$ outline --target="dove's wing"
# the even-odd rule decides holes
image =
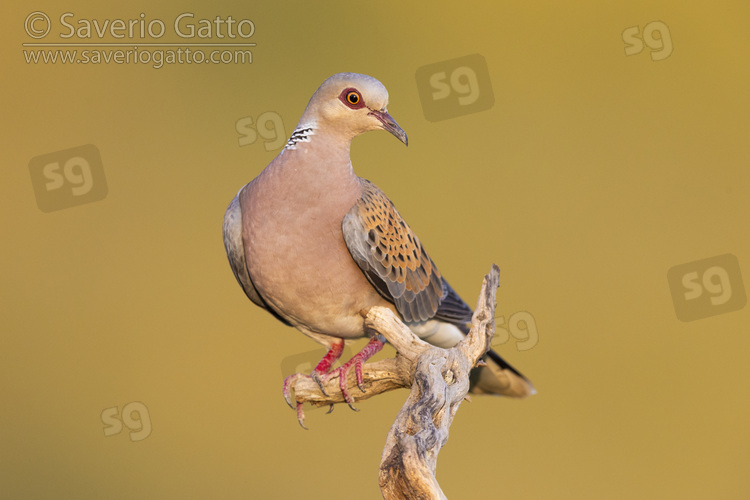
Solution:
[[[369,280],[382,296],[394,303],[406,322],[422,322],[432,319],[438,319],[465,327],[471,321],[472,311],[443,278],[418,239],[383,192],[369,181],[362,179],[363,194],[345,217],[342,225],[345,242],[352,256]]]
[[[382,296],[395,304],[397,309],[407,322],[424,322],[434,318],[452,324],[467,334],[473,311],[457,294],[443,278],[415,235],[383,192],[372,183],[362,179],[363,194],[345,217],[342,224],[344,238],[352,256],[369,280]],[[472,392],[498,394],[514,397],[525,397],[536,392],[532,384],[519,372],[491,349],[487,356],[487,366],[473,371],[472,382]]]

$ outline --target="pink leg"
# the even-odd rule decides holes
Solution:
[[[339,383],[342,394],[347,403],[352,410],[359,411],[353,406],[354,400],[349,391],[347,385],[347,376],[352,366],[355,368],[355,373],[357,385],[360,391],[364,392],[363,385],[362,364],[382,349],[386,340],[380,335],[373,336],[365,347],[337,370],[339,374]]]
[[[324,395],[328,396],[324,388],[324,384],[330,376],[329,372],[333,364],[341,357],[344,347],[344,339],[337,339],[331,346],[328,352],[321,360],[312,372],[310,376],[317,383]]]

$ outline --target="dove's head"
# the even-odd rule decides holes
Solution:
[[[381,82],[367,75],[354,73],[339,73],[325,80],[312,97],[302,118],[301,123],[315,121],[319,127],[340,134],[350,139],[366,131],[384,129],[391,133],[402,142],[408,146],[407,135],[387,111],[388,92]]]

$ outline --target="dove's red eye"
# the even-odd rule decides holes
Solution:
[[[364,103],[361,95],[359,91],[353,88],[348,88],[341,92],[340,99],[349,107],[353,109],[358,109],[364,107]]]

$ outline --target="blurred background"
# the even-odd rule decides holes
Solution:
[[[472,305],[491,263],[501,266],[496,349],[535,383],[539,394],[525,401],[480,397],[461,406],[438,462],[437,478],[448,498],[628,499],[633,498],[750,498],[749,308],[745,307],[750,271],[750,65],[750,5],[740,1],[688,8],[682,2],[548,2],[491,6],[466,2],[403,3],[231,2],[95,2],[4,4],[0,74],[4,168],[0,169],[1,273],[0,317],[0,490],[3,498],[379,498],[378,466],[387,431],[408,394],[398,390],[335,412],[307,409],[309,431],[302,430],[280,394],[284,375],[308,369],[324,354],[321,346],[252,305],[235,282],[224,253],[220,224],[228,201],[278,154],[318,84],[333,73],[352,70],[377,77],[390,91],[389,111],[410,136],[408,149],[386,133],[365,134],[352,144],[354,170],[386,191],[456,290]]]

